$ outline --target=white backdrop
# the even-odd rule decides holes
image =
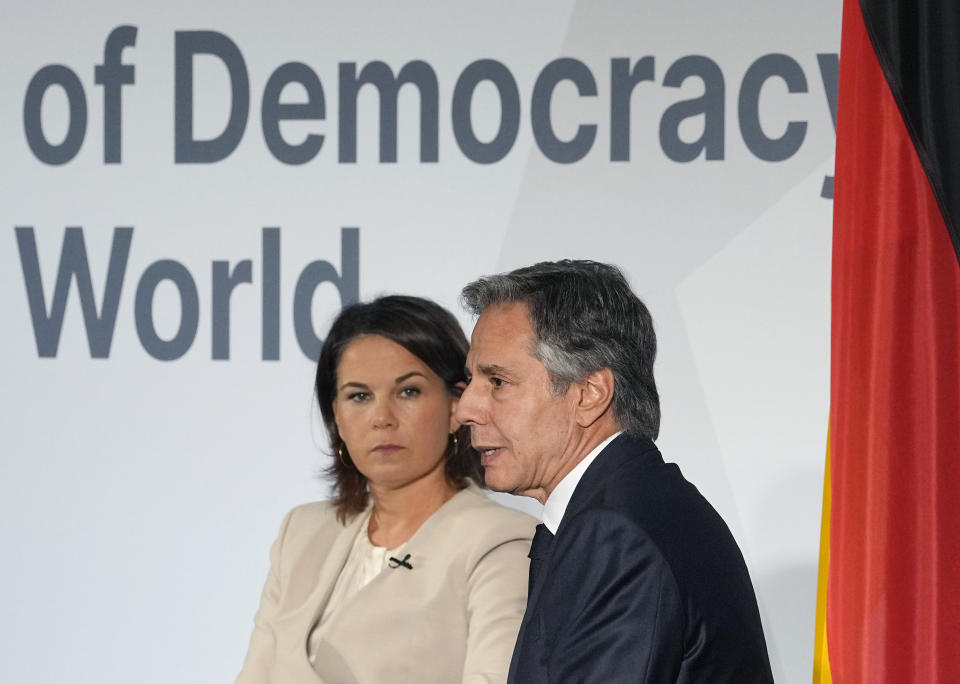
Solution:
[[[478,276],[546,259],[591,258],[620,264],[654,315],[661,344],[656,370],[664,414],[659,447],[717,506],[741,544],[755,583],[777,681],[808,682],[811,672],[817,553],[829,382],[830,201],[834,129],[831,113],[841,2],[704,2],[354,3],[106,2],[48,4],[5,0],[0,69],[0,307],[3,316],[0,498],[2,682],[230,682],[242,663],[272,541],[283,513],[298,502],[326,497],[324,439],[311,397],[312,365],[298,343],[295,320],[321,338],[344,297],[400,292],[426,295],[455,310],[468,333],[473,322],[456,307],[459,287]],[[405,73],[436,74],[436,110],[419,108],[434,97],[410,83],[399,89],[396,161],[382,158],[381,100],[374,85],[360,87],[353,123],[349,72],[380,61],[394,74],[419,61]],[[306,80],[281,89],[281,103],[314,102],[305,119],[278,123],[280,142],[264,133],[264,94],[272,74],[289,61],[306,65],[279,72]],[[205,148],[180,132],[183,154],[175,155],[177,109],[192,122],[194,140],[217,139],[232,114],[247,121],[213,148],[223,159],[199,162]],[[248,76],[249,104],[244,108],[228,76],[227,63]],[[72,264],[81,272],[58,309],[54,289],[61,268],[65,286]],[[79,294],[89,271],[89,311],[85,317]],[[221,51],[186,59],[191,44]],[[313,287],[334,269],[341,283]],[[349,161],[350,135],[356,136],[356,161]],[[227,273],[237,281],[226,301]],[[277,159],[300,153],[304,164]]]

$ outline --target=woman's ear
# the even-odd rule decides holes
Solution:
[[[452,394],[450,408],[450,424],[449,431],[451,434],[457,431],[462,425],[455,417],[460,395],[466,387],[466,384],[463,380],[454,385],[457,391]]]

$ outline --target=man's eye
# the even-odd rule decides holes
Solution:
[[[491,384],[496,388],[502,387],[506,383],[502,379],[494,376],[493,375],[490,379]]]

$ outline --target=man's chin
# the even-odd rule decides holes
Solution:
[[[500,477],[501,474],[498,470],[495,465],[484,465],[484,482],[486,487],[494,491],[514,494],[516,489],[516,483],[511,483]]]

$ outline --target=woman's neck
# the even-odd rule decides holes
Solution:
[[[388,489],[371,486],[370,493],[374,504],[368,528],[368,535],[372,544],[391,549],[395,548],[408,541],[424,522],[458,491],[456,487],[448,481],[442,466],[438,471],[398,489]]]

